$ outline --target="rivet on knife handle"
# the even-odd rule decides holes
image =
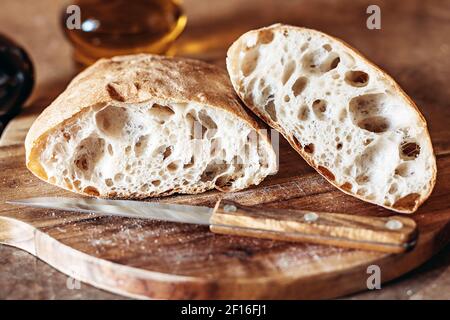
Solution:
[[[377,217],[362,216],[345,214],[292,210],[247,207],[227,200],[222,200],[217,203],[211,218],[211,231],[216,233],[256,237],[260,238],[331,245],[335,246],[392,253],[401,253],[413,247],[417,237],[417,228],[414,220],[403,216]]]

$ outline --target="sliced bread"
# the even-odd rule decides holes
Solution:
[[[76,77],[67,88],[34,122],[26,138],[26,165],[34,174],[45,181],[68,190],[87,195],[104,197],[141,198],[179,193],[199,193],[214,188],[226,191],[239,190],[260,182],[268,175],[276,172],[276,156],[267,135],[242,106],[232,87],[225,70],[199,61],[142,54],[102,59]]]
[[[344,42],[320,32],[308,29],[279,24],[245,33],[228,49],[227,68],[235,90],[248,107],[268,124],[282,133],[303,158],[330,182],[343,191],[363,200],[400,212],[410,213],[415,211],[431,193],[436,180],[436,164],[431,142],[425,120],[414,103],[392,78]]]

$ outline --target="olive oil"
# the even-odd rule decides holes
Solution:
[[[134,0],[130,1],[124,0],[80,0],[74,2],[80,9],[80,28],[69,29],[66,24],[69,14],[63,9],[62,26],[64,31],[74,48],[74,60],[83,66],[88,66],[100,58],[135,53],[146,53],[163,54],[167,52],[175,39],[180,35],[186,24],[187,19],[178,0]]]

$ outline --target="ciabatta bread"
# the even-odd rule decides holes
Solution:
[[[436,165],[431,142],[425,120],[414,103],[404,92],[393,79],[345,43],[318,31],[278,24],[262,29],[251,31],[241,36],[228,50],[227,67],[235,90],[248,107],[270,125],[280,131],[305,160],[334,185],[343,191],[364,200],[396,211],[408,213],[413,212],[430,194],[435,183]]]
[[[276,172],[276,156],[270,142],[255,120],[246,113],[232,87],[225,70],[199,61],[148,55],[134,55],[101,60],[77,76],[66,89],[34,122],[26,138],[26,165],[38,177],[52,184],[81,194],[105,197],[140,198],[178,193],[198,193],[214,188],[230,191],[242,189],[261,182],[266,176]]]

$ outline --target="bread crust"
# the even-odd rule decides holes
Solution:
[[[390,210],[402,213],[414,213],[418,208],[430,195],[436,182],[437,168],[433,148],[427,126],[426,120],[415,103],[404,91],[391,76],[369,60],[359,51],[347,43],[342,40],[313,29],[299,27],[281,24],[280,23],[256,30],[252,30],[240,36],[230,47],[227,52],[227,66],[234,89],[249,109],[270,126],[280,132],[287,140],[290,144],[304,159],[311,166],[329,182],[341,191],[364,201],[382,206]],[[288,134],[278,123],[260,112],[251,99],[246,99],[239,89],[239,84],[233,81],[232,72],[232,60],[237,61],[243,39],[252,34],[257,34],[268,30],[281,33],[287,31],[302,32],[306,32],[320,35],[328,39],[332,42],[337,42],[341,44],[371,67],[381,74],[383,78],[389,82],[395,89],[397,93],[408,101],[409,106],[413,108],[420,117],[420,121],[427,133],[427,142],[432,153],[434,165],[432,168],[432,178],[429,183],[428,192],[424,194],[416,201],[415,206],[410,210],[406,210],[383,205],[367,199],[347,190],[341,186],[335,183],[335,181],[319,170],[318,166],[310,155],[306,152],[296,142],[293,136]]]
[[[263,127],[259,124],[257,119],[242,106],[240,101],[235,93],[225,70],[216,66],[197,60],[181,58],[171,58],[163,56],[144,54],[137,55],[118,56],[110,59],[101,59],[75,77],[68,86],[39,116],[32,125],[25,139],[26,159],[26,164],[29,170],[38,177],[47,182],[47,176],[38,159],[40,154],[45,146],[46,137],[60,126],[78,117],[85,111],[94,106],[117,102],[131,104],[137,104],[152,100],[162,103],[185,103],[194,102],[208,107],[221,109],[238,117],[254,129],[270,145],[269,135],[262,134]],[[199,193],[206,190],[196,188],[191,190],[187,187],[184,193]],[[137,194],[125,194],[116,196],[124,198],[137,198]],[[173,190],[160,195],[168,195],[182,190]],[[109,198],[115,195],[101,195]],[[272,149],[268,151],[275,153]]]

